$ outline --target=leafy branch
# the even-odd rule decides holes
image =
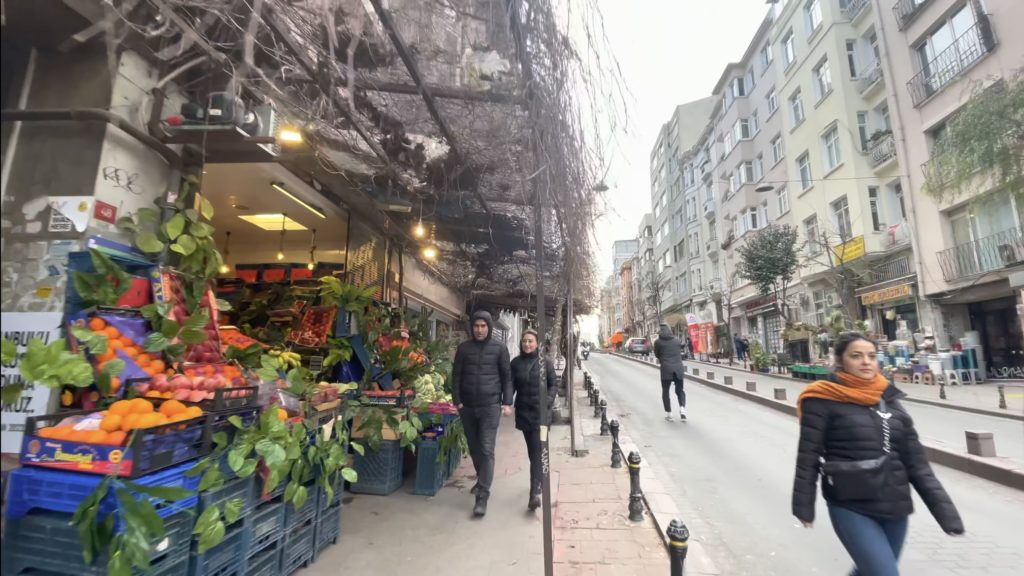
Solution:
[[[95,249],[90,249],[90,255],[95,272],[88,272],[74,271],[72,277],[75,289],[84,302],[86,307],[91,306],[114,306],[131,286],[132,276],[126,272],[106,255]]]
[[[18,364],[22,381],[3,385],[2,390],[2,399],[4,403],[13,403],[19,398],[27,383],[39,384],[52,389],[58,389],[65,385],[81,388],[87,387],[93,383],[93,367],[81,353],[70,352],[66,339],[58,339],[46,345],[41,338],[33,338],[29,342]],[[4,340],[3,348],[4,364],[11,364],[17,357],[17,347],[14,341]],[[107,365],[110,372],[120,373],[123,368],[123,362],[116,364],[112,362]]]

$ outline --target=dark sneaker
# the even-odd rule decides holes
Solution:
[[[479,485],[477,482],[472,488],[470,492],[471,494],[475,495],[478,493],[479,489]]]
[[[528,504],[528,510],[533,511],[537,510],[541,505],[541,494],[536,492],[531,495]]]
[[[473,515],[476,517],[482,517],[486,515],[487,509],[487,496],[483,494],[478,493],[476,499],[476,503],[473,510]]]

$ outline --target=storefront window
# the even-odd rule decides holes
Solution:
[[[773,314],[765,317],[766,336],[765,334],[766,350],[768,354],[777,354],[783,352],[783,348],[781,336],[781,331],[783,327],[783,319],[781,315],[777,314]]]

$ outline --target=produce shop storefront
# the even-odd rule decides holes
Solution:
[[[867,287],[857,291],[857,295],[866,311],[866,317],[870,319],[873,326],[878,327],[877,331],[891,341],[898,339],[897,332],[904,323],[908,331],[912,333],[920,329],[920,324],[915,286],[915,282],[892,283]]]

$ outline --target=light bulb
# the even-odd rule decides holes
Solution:
[[[219,269],[220,274],[228,274],[230,271],[230,267],[226,264],[222,264]]]
[[[437,249],[432,246],[428,246],[423,249],[422,253],[424,257],[430,260],[435,259],[438,255]]]
[[[307,264],[307,269],[310,270],[314,270],[315,266],[315,262],[311,261]]]
[[[278,261],[282,261],[283,260],[285,256],[283,252],[281,251],[279,251],[276,256],[276,258]]]
[[[419,238],[423,238],[426,234],[426,230],[421,221],[413,228],[413,233],[415,237]]]

